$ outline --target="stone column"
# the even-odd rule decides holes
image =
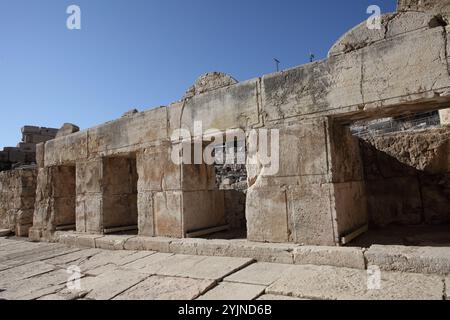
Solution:
[[[214,167],[205,165],[176,164],[171,158],[173,147],[170,143],[166,142],[158,146],[147,148],[139,152],[137,156],[138,184],[138,198],[139,234],[146,236],[163,236],[179,238],[185,237],[188,232],[206,228],[214,227],[225,224],[224,203],[224,193],[216,189]]]
[[[314,119],[295,124],[280,126],[279,131],[279,170],[276,174],[266,175],[264,166],[248,163],[247,168],[249,176],[249,188],[247,198],[246,212],[248,229],[248,239],[252,241],[271,242],[292,242],[309,245],[337,245],[342,235],[367,219],[361,170],[353,177],[350,172],[356,167],[360,168],[361,162],[353,159],[359,158],[359,149],[356,142],[348,136],[343,137],[340,131],[334,132],[332,122],[326,118]],[[250,154],[249,161],[253,158]],[[353,216],[358,217],[352,220]]]
[[[76,228],[77,232],[82,232],[94,234],[103,234],[103,174],[103,159],[99,158],[92,160],[84,161],[76,163]]]
[[[65,226],[75,224],[75,167],[71,166],[52,166],[54,167],[40,168],[38,172],[35,208],[33,220],[33,228],[30,229],[30,238],[37,239],[43,237],[48,239],[58,226]]]

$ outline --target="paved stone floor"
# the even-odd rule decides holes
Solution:
[[[61,244],[33,243],[20,239],[10,239],[0,238],[0,299],[41,300],[80,299],[121,300],[125,299],[150,300],[157,299],[174,300],[255,300],[356,299],[429,299],[442,300],[450,296],[445,290],[450,288],[450,282],[444,276],[391,272],[381,272],[380,290],[368,290],[368,276],[366,271],[362,270],[321,266],[300,266],[266,263],[255,263],[252,259],[242,258],[212,257],[160,253],[149,251],[111,251],[99,249],[84,249],[69,247]],[[82,276],[79,282],[80,289],[72,288],[78,281],[67,281],[77,275],[78,270]]]

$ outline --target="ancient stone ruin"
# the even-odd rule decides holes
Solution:
[[[348,244],[369,229],[395,225],[434,225],[450,223],[450,132],[449,123],[450,93],[450,29],[447,25],[450,15],[450,1],[399,1],[398,12],[383,15],[381,29],[368,29],[365,22],[343,35],[330,50],[327,59],[239,83],[223,73],[211,73],[201,77],[179,102],[141,112],[129,112],[122,118],[79,132],[69,127],[55,139],[36,145],[37,172],[8,171],[1,179],[0,187],[3,203],[23,202],[24,219],[20,213],[12,214],[25,225],[31,225],[30,213],[35,210],[29,236],[35,240],[51,240],[55,231],[68,230],[91,234],[130,233],[150,237],[213,237],[218,233],[242,236],[251,241],[335,246]],[[220,130],[222,135],[240,129],[246,134],[230,145],[215,145],[216,155],[226,149],[247,149],[247,165],[231,165],[175,163],[170,155],[188,140],[172,138],[178,129],[185,129],[206,149],[211,140],[210,128]],[[270,172],[267,163],[250,151],[261,146],[263,141],[250,139],[251,131],[276,130],[279,134],[279,167],[276,173]],[[22,236],[26,233],[13,226],[8,207],[0,210],[0,228],[10,228]],[[199,133],[195,127],[200,121],[203,131]]]

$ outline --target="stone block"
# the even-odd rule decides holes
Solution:
[[[108,235],[100,238],[96,238],[95,241],[95,247],[99,249],[114,250],[124,250],[124,246],[127,241],[134,236],[120,236]]]
[[[154,194],[153,200],[155,224],[155,235],[157,236],[183,238],[185,233],[183,223],[182,213],[183,200],[181,192],[158,192]]]
[[[103,234],[103,199],[101,194],[93,195],[81,195],[77,196],[76,203],[76,224],[77,232],[82,232],[98,234]]]
[[[201,119],[204,132],[209,129],[226,130],[236,128],[247,128],[259,124],[258,93],[259,80],[255,79],[239,83],[230,87],[218,89],[207,93],[195,96],[185,102],[181,114],[181,127],[188,129],[193,135],[193,128],[195,121]]]
[[[270,285],[282,277],[285,273],[289,271],[291,267],[283,264],[267,263],[255,263],[225,278],[224,281],[229,282],[239,283],[243,283],[266,286]]]
[[[114,298],[114,300],[189,300],[193,300],[211,288],[215,285],[215,281],[184,278],[170,277],[153,276]]]
[[[172,191],[181,189],[181,166],[174,164],[171,158],[171,149],[167,146],[158,147],[145,149],[137,154],[137,168],[139,176],[138,187],[138,191]]]
[[[153,192],[147,192],[143,191],[138,194],[137,206],[138,208],[138,223],[139,235],[143,236],[147,236],[151,237],[155,235],[154,217],[153,204]]]
[[[88,155],[87,140],[87,132],[80,132],[67,136],[51,140],[46,142],[45,149],[45,162],[46,166],[62,165],[67,164],[72,164],[75,162],[82,161],[86,160]]]
[[[167,140],[167,111],[165,106],[159,108],[155,108],[139,113],[132,117],[127,117],[118,119],[88,130],[88,146],[89,154],[101,156],[109,155],[111,156],[122,153],[126,150],[128,152],[134,152],[146,145],[152,142]],[[67,137],[71,137],[78,134],[74,134]]]
[[[247,284],[239,283],[223,282],[216,287],[209,291],[205,294],[197,299],[198,300],[251,300],[255,299],[265,292],[266,287],[264,286]]]
[[[367,250],[364,255],[367,260],[369,265],[377,266],[383,270],[390,271],[394,271],[418,273],[439,274],[450,274],[450,249],[445,247],[415,247],[393,246],[382,246],[374,245]]]
[[[170,238],[154,237],[143,237],[139,236],[128,239],[125,243],[123,247],[127,250],[138,250],[155,251],[163,253],[171,253],[170,244],[174,240]]]
[[[103,190],[103,186],[102,182],[103,176],[103,161],[100,159],[93,160],[84,162],[77,162],[76,167],[76,191],[77,195],[85,194],[90,193],[101,193]]]
[[[335,231],[335,227],[333,219],[334,214],[330,205],[333,190],[331,184],[305,184],[304,186],[292,187],[287,191],[287,199],[288,213],[292,230],[292,237],[295,243],[313,245],[333,246],[338,242],[334,237]]]
[[[39,169],[40,168],[44,168],[45,162],[44,163],[45,155],[45,145],[44,143],[40,143],[36,145],[36,163]]]
[[[341,238],[347,236],[364,226],[369,224],[369,218],[367,204],[366,187],[364,181],[355,181],[351,182],[337,183],[333,185],[333,200],[336,220],[335,220],[338,236]]]
[[[290,234],[288,227],[288,221],[286,191],[281,188],[278,188],[273,188],[262,189],[254,188],[249,188],[247,195],[247,201],[246,210],[247,226],[248,240],[252,241],[269,242],[289,242]]]
[[[368,271],[345,268],[341,268],[321,266],[295,266],[280,279],[266,289],[266,294],[287,295],[300,298],[319,300],[442,300],[443,284],[442,279],[437,276],[403,273],[381,272],[380,290],[372,290],[368,285]]]
[[[294,263],[297,265],[325,265],[339,267],[351,268],[365,270],[366,268],[364,257],[362,249],[358,248],[332,247],[302,246],[295,248],[293,253],[294,259]]]

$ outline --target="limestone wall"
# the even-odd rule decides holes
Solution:
[[[137,190],[138,222],[140,235],[183,237],[190,231],[225,224],[224,208],[225,194],[216,188],[214,167],[203,165],[175,165],[169,156],[179,141],[171,141],[171,134],[181,127],[197,138],[203,139],[207,129],[223,130],[240,129],[247,131],[263,128],[280,130],[280,170],[270,175],[261,163],[247,165],[249,187],[246,200],[248,239],[265,242],[292,242],[315,245],[337,245],[342,239],[368,223],[366,191],[358,143],[342,125],[357,121],[441,109],[450,107],[449,41],[450,27],[432,11],[416,12],[409,11],[383,16],[383,29],[368,31],[365,22],[345,34],[330,51],[328,59],[238,83],[230,80],[209,86],[201,81],[179,102],[127,116],[84,131],[57,138],[46,143],[39,155],[42,179],[42,198],[35,214],[36,236],[41,236],[43,229],[53,231],[55,226],[49,217],[58,214],[58,210],[47,210],[54,196],[45,194],[46,183],[51,185],[55,168],[75,165],[77,174],[76,210],[77,228],[84,232],[102,232],[105,210],[105,159],[135,154],[138,175]],[[199,121],[203,127],[201,131],[196,130]]]
[[[19,170],[5,171],[0,173],[0,228],[9,229],[17,234],[17,236],[28,236],[28,229],[32,226],[36,192],[36,187],[37,169],[17,169]]]
[[[450,129],[433,129],[424,131],[407,133],[403,132],[371,138],[361,144],[364,162],[369,214],[372,224],[378,226],[385,226],[391,224],[402,224],[406,225],[419,224],[440,224],[450,222]]]

